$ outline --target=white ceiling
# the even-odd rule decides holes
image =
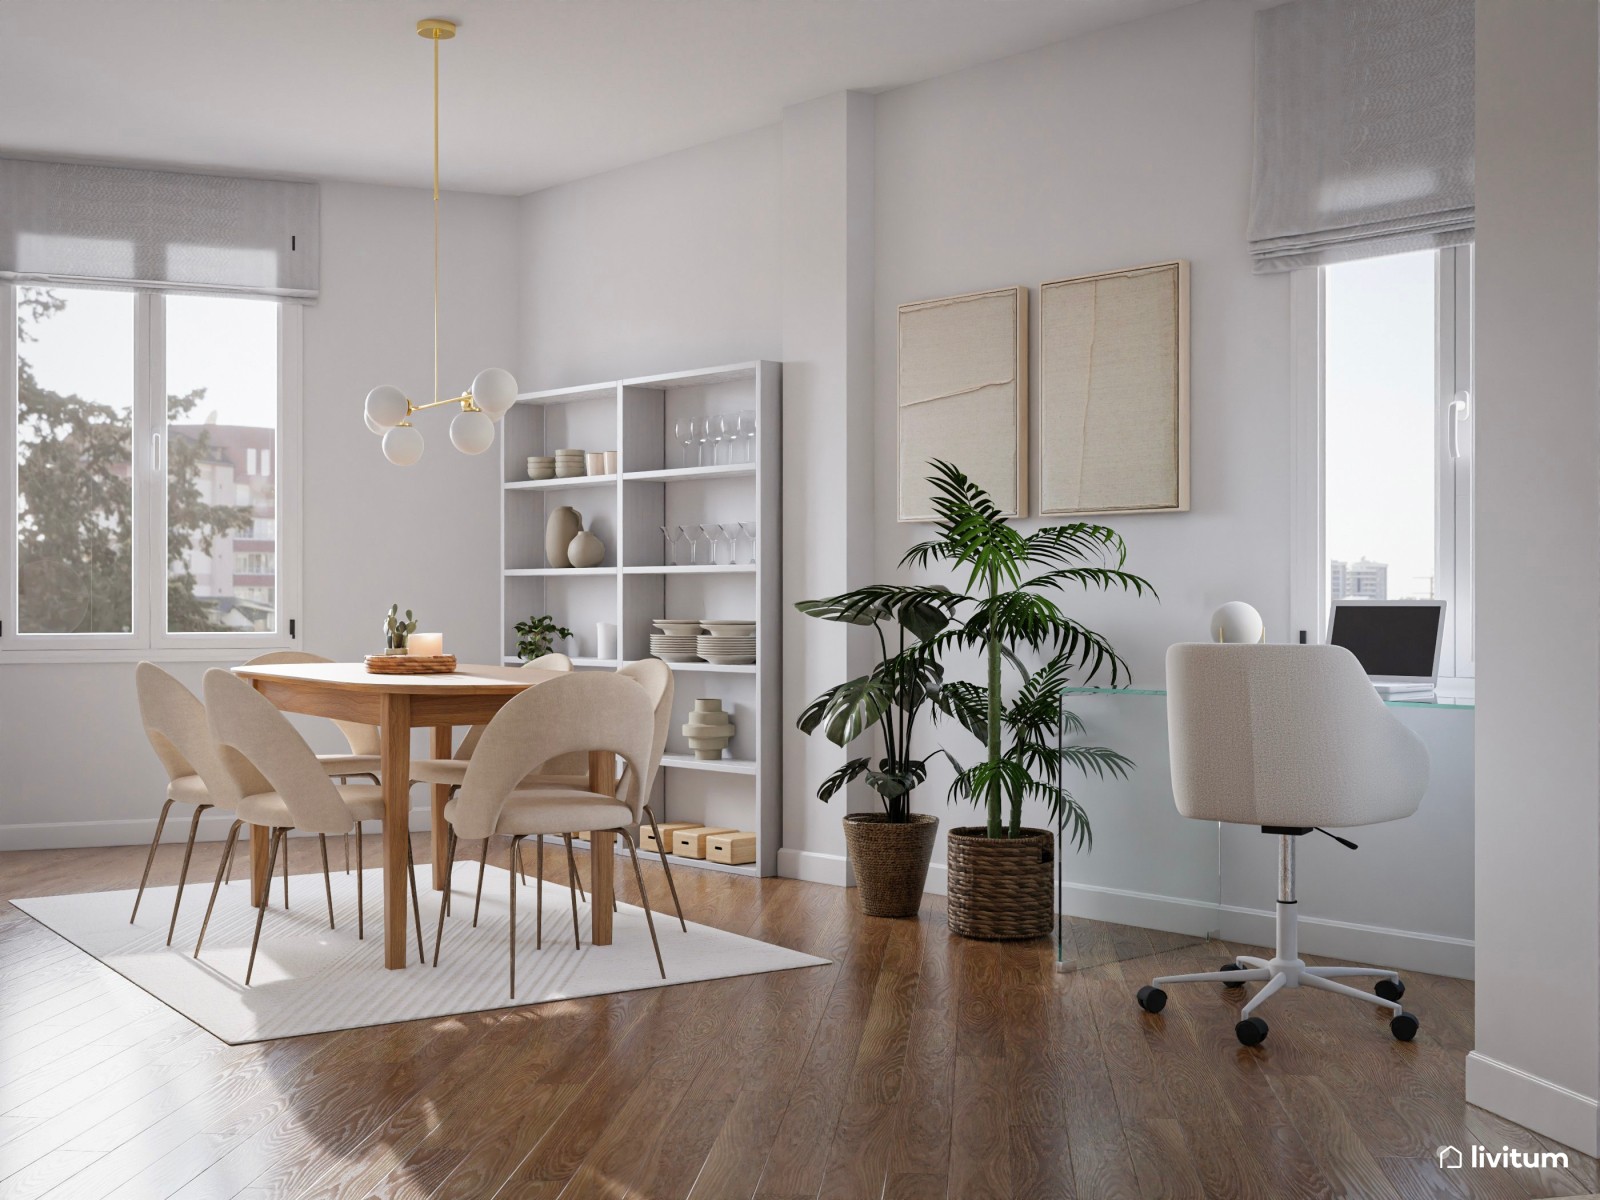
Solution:
[[[442,46],[444,179],[449,188],[521,194],[773,122],[787,105],[842,89],[883,90],[1182,5],[1191,0],[0,0],[0,152],[149,162],[200,168],[411,184],[429,180],[430,46],[413,32],[417,18],[440,15],[460,21],[460,35]]]

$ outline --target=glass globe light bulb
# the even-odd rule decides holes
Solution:
[[[381,436],[385,433],[385,428],[375,423],[371,415],[364,412],[363,417],[364,423],[371,433]]]
[[[498,420],[516,402],[517,384],[515,379],[507,370],[491,367],[481,371],[474,377],[470,389],[475,404],[494,420]]]
[[[424,445],[421,433],[412,425],[396,425],[384,434],[382,442],[383,454],[393,465],[408,466],[415,464],[422,456]]]
[[[487,450],[492,444],[495,436],[494,423],[485,412],[462,411],[455,416],[450,425],[450,438],[457,449],[464,454],[475,455]]]
[[[406,396],[399,388],[392,385],[381,385],[368,392],[365,404],[365,413],[369,426],[375,425],[381,430],[399,426],[408,416],[408,402]]]

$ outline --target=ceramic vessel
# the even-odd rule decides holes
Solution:
[[[682,728],[682,733],[698,760],[717,760],[722,758],[724,751],[733,738],[735,727],[729,714],[722,710],[722,700],[714,698],[702,698],[696,700],[688,721]]]
[[[600,539],[591,533],[580,529],[572,539],[567,548],[567,555],[571,568],[587,568],[599,566],[604,558],[605,548]]]
[[[568,548],[582,528],[582,514],[570,506],[559,506],[552,511],[547,521],[545,547],[548,567],[565,568],[572,565],[568,553]]]

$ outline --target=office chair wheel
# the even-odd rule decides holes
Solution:
[[[1410,1042],[1415,1036],[1419,1028],[1419,1021],[1415,1015],[1407,1012],[1402,1012],[1391,1020],[1390,1024],[1391,1032],[1396,1039],[1403,1042]]]
[[[1240,1043],[1245,1046],[1257,1046],[1264,1041],[1269,1031],[1267,1023],[1261,1017],[1251,1017],[1237,1023],[1235,1029],[1236,1035]]]
[[[1393,1002],[1398,1002],[1405,993],[1405,986],[1402,980],[1392,980],[1384,978],[1377,981],[1374,986],[1374,992],[1381,998]]]
[[[1160,1013],[1164,1008],[1168,998],[1165,990],[1149,985],[1140,988],[1136,994],[1136,998],[1139,1005],[1145,1012],[1153,1014]]]
[[[1230,972],[1241,971],[1245,969],[1242,965],[1235,962],[1229,962],[1221,965],[1219,970],[1225,972]],[[1238,989],[1244,987],[1244,981],[1237,982],[1227,982],[1223,986],[1230,989]]]

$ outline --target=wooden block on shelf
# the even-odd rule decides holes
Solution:
[[[706,838],[715,834],[738,832],[725,827],[691,826],[675,832],[672,836],[672,853],[676,856],[691,859],[704,859],[706,855]]]
[[[705,856],[708,860],[729,865],[738,865],[754,863],[756,859],[756,836],[754,832],[740,831],[711,834],[705,839]]]
[[[678,831],[697,827],[693,822],[658,822],[658,826],[664,843],[660,848],[669,853],[673,853],[673,837]],[[640,825],[640,840],[639,847],[641,851],[657,852],[658,846],[655,837],[655,831],[647,822]]]

